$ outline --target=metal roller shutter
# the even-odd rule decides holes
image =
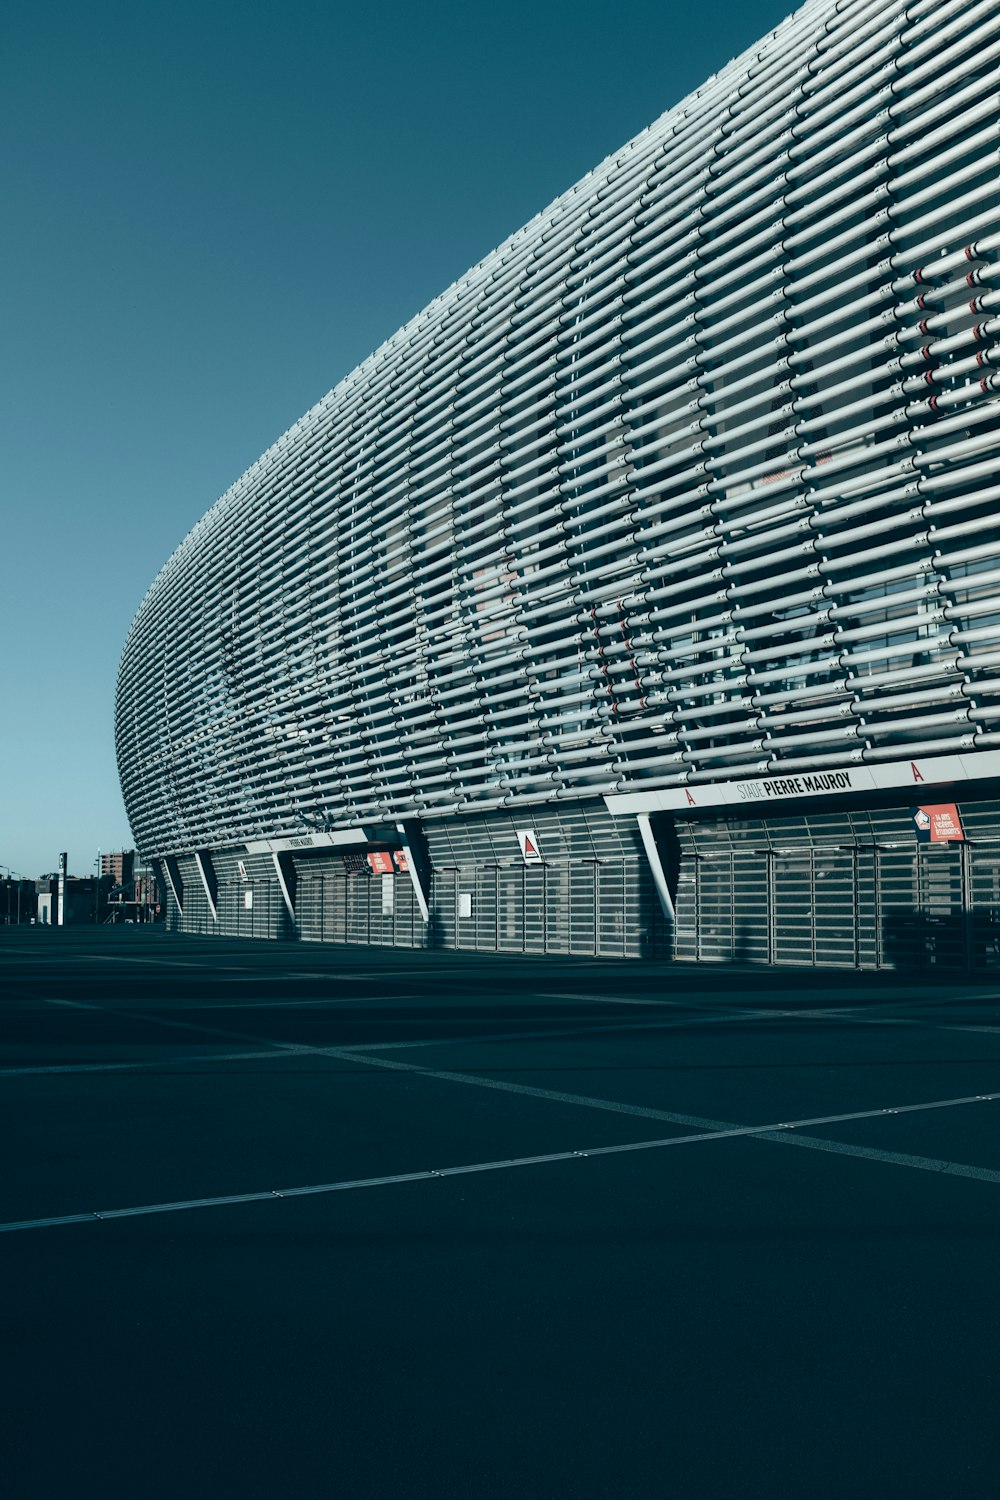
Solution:
[[[700,861],[695,857],[689,856],[681,860],[675,902],[676,924],[675,928],[674,951],[678,959],[695,960],[699,955],[699,883]]]
[[[524,952],[545,953],[546,946],[545,869],[539,865],[525,867],[523,871],[524,883]]]
[[[476,867],[464,865],[457,870],[457,902],[456,945],[462,950],[475,950],[477,945],[476,936],[477,911],[476,890]]]
[[[923,944],[919,920],[919,896],[915,848],[882,848],[876,850],[877,874],[877,918],[879,938],[879,967],[910,968],[922,964]]]
[[[346,889],[346,941],[350,944],[367,945],[370,940],[369,919],[370,879],[365,876],[349,876],[344,882]]]
[[[478,867],[475,874],[474,919],[475,945],[479,951],[495,951],[498,946],[498,887],[497,870],[495,866]]]
[[[733,881],[731,856],[727,853],[701,855],[698,859],[698,930],[697,957],[702,960],[723,961],[731,959],[733,948]]]
[[[813,853],[813,906],[815,929],[815,963],[825,965],[855,967],[857,963],[857,922],[855,857],[853,851],[815,849]]]
[[[436,868],[433,873],[432,882],[432,914],[436,945],[445,948],[453,948],[457,946],[456,922],[458,870],[451,868]]]
[[[767,962],[769,958],[769,858],[761,852],[739,851],[732,855],[733,909],[732,957],[739,962]]]
[[[813,888],[811,852],[776,853],[771,860],[772,910],[772,958],[775,963],[808,964],[814,963]]]
[[[565,954],[570,952],[570,895],[571,867],[566,865],[546,865],[543,870],[544,878],[544,896],[545,928],[544,951],[550,954]]]
[[[878,901],[876,867],[876,851],[872,845],[858,848],[855,852],[856,949],[858,965],[863,968],[876,968],[880,961],[881,945],[878,918]]]
[[[604,952],[601,919],[601,904],[606,899],[603,878],[606,868],[592,861],[584,861],[571,867],[570,921],[569,949],[573,954],[590,956],[597,952]]]
[[[968,967],[968,925],[965,912],[965,874],[962,844],[919,846],[917,853],[920,922],[924,956],[923,961],[937,968],[956,969]]]
[[[324,941],[323,920],[323,906],[324,880],[322,876],[299,877],[297,886],[296,901],[296,911],[299,935],[303,940],[316,941]]]
[[[501,951],[520,952],[524,950],[524,867],[502,867],[497,870],[498,886],[498,946]]]
[[[970,923],[970,964],[976,970],[991,970],[1000,968],[1000,848],[970,846],[968,859]]]
[[[350,878],[344,876],[325,875],[323,887],[323,911],[322,916],[324,940],[344,943],[348,942],[348,892],[352,883]]]

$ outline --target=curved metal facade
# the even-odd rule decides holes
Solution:
[[[899,759],[1000,745],[1000,529],[996,523],[1000,347],[997,66],[1000,26],[995,2],[844,0],[806,6],[594,171],[441,296],[307,413],[210,510],[164,567],[141,605],[125,645],[117,692],[116,741],[126,805],[140,848],[159,854],[362,823]]]

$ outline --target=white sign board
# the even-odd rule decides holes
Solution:
[[[653,791],[629,792],[605,796],[606,806],[613,817],[644,812],[697,809],[704,807],[761,806],[790,798],[832,796],[895,788],[920,789],[921,800],[931,786],[953,786],[963,781],[992,779],[1000,775],[1000,751],[953,754],[887,763],[857,764],[808,773],[779,774],[744,780],[696,784]]]
[[[253,906],[253,889],[247,889],[244,893],[243,898],[243,902],[245,910],[251,910]]]
[[[523,858],[526,864],[543,861],[539,845],[534,829],[520,829],[516,830]]]

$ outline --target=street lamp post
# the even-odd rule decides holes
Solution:
[[[96,862],[95,899],[95,925],[99,925],[100,886],[101,872],[101,851],[98,847]]]
[[[16,924],[20,926],[21,914],[21,903],[22,887],[25,877],[19,872],[14,871],[11,867],[0,864],[0,871],[6,871],[7,897],[7,925],[10,925],[11,917],[11,896],[10,885],[13,880],[17,879]]]

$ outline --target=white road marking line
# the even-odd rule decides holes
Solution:
[[[612,1032],[617,1035],[673,1029],[688,1023],[676,1020],[651,1021],[605,1022],[576,1027],[564,1027],[414,1039],[391,1042],[379,1041],[349,1045],[339,1050],[351,1054],[372,1051],[388,1051],[501,1041],[568,1039]],[[288,1054],[278,1050],[276,1044],[266,1043],[266,1050],[198,1055],[180,1055],[147,1061],[133,1060],[67,1064],[28,1064],[0,1067],[0,1077],[11,1076],[150,1070],[175,1067],[190,1062],[265,1059],[277,1059]],[[132,1012],[119,1012],[133,1019],[154,1020],[148,1017],[136,1017]],[[75,1005],[80,1003],[51,1000],[45,1003]],[[356,1060],[363,1063],[366,1059],[360,1055]]]
[[[194,1023],[99,1005],[12,991],[39,1003],[93,1010],[175,1028],[190,1029],[231,1039],[260,1043],[274,1051],[215,1055],[214,1061],[233,1060],[314,1050],[330,1055],[359,1054],[502,1041],[561,1039],[612,1032],[657,1031],[721,1024],[740,1019],[763,1019],[769,1017],[829,1018],[871,1025],[900,1025],[928,1029],[965,1030],[993,1030],[988,1028],[928,1022],[917,1019],[863,1017],[845,1008],[804,1011],[766,1010],[699,1013],[665,1021],[602,1023],[585,1026],[499,1032],[352,1044],[334,1051],[274,1041],[239,1032],[198,1026]],[[190,1060],[183,1057],[145,1062],[13,1066],[0,1069],[0,1076],[84,1072],[142,1070],[167,1067]],[[224,1009],[271,1008],[271,1001],[198,1008]],[[290,1002],[274,1001],[275,1008],[288,1009],[328,1003],[324,1001]],[[590,998],[539,992],[536,998]],[[685,1001],[663,1003],[684,1006]]]
[[[672,1020],[599,1023],[583,1026],[458,1035],[351,1044],[339,1050],[345,1053],[359,1054],[509,1041],[567,1039],[610,1033],[618,1035],[640,1032],[658,1032],[730,1021],[731,1016],[705,1015]],[[274,1059],[287,1054],[277,1048],[289,1045],[266,1043],[265,1050],[195,1055],[184,1054],[150,1061],[130,1060],[72,1064],[29,1064],[0,1067],[0,1077],[136,1071],[177,1068],[188,1063]],[[45,1003],[66,1005],[115,1013],[109,1009],[76,1002],[47,999]],[[326,1002],[284,1002],[279,1000],[272,1003],[281,1008],[294,1009]],[[950,1025],[937,1028],[942,1029],[996,1032],[999,1028]],[[121,1015],[157,1024],[156,1018],[122,1011]],[[221,1006],[214,1009],[241,1009],[255,1006]],[[901,1021],[887,1021],[883,1024],[909,1024]],[[300,1050],[323,1050],[303,1046]],[[932,1023],[918,1023],[928,1029]],[[365,1056],[358,1056],[357,1061],[364,1062]],[[271,1002],[261,1002],[265,1009]]]
[[[897,1017],[879,1017],[863,1016],[848,1012],[843,1018],[860,1025],[871,1026],[892,1026],[931,1030],[995,1034],[1000,1033],[1000,1025],[991,1025],[951,1022],[937,1022],[921,1018]]]
[[[339,1050],[345,1054],[404,1050],[508,1041],[567,1039],[611,1033],[618,1035],[640,1032],[656,1032],[703,1024],[721,1018],[711,1017],[664,1021],[606,1022],[574,1027],[561,1027],[400,1040],[391,1042],[379,1041],[347,1045]],[[185,1054],[149,1061],[131,1060],[70,1064],[28,1064],[0,1067],[0,1077],[10,1076],[151,1070],[174,1067],[190,1062],[276,1059],[288,1054],[277,1049],[290,1044],[266,1043],[266,1050],[189,1056]],[[118,1012],[132,1019],[138,1019],[158,1024],[155,1018],[137,1015],[131,1012]],[[81,1003],[50,1000],[45,1003],[75,1005]],[[323,1051],[323,1049],[302,1045],[302,1051]],[[365,1056],[358,1056],[357,1061],[366,1062]],[[84,1007],[99,1010],[98,1006]]]
[[[202,969],[207,975],[219,973],[240,973],[262,982],[284,979],[312,978],[341,981],[363,981],[403,976],[414,978],[414,968],[403,969],[298,971],[269,971],[261,974],[261,965],[228,965],[210,964],[202,960],[185,960],[174,958],[148,957],[131,954],[105,954],[73,953],[60,956],[68,963],[77,961],[134,963],[166,967],[193,967]],[[418,968],[418,974],[459,973],[450,967]],[[12,950],[27,952],[31,950]]]
[[[95,1011],[113,1015],[120,1014],[110,1007],[97,1004],[44,996],[36,997],[28,997],[35,998],[44,1003],[64,1007]]]
[[[442,1046],[513,1040],[543,1040],[578,1037],[606,1033],[620,1034],[641,1031],[663,1031],[705,1024],[722,1018],[707,1016],[703,1018],[673,1019],[663,1021],[599,1022],[583,1026],[559,1027],[548,1029],[533,1028],[529,1030],[445,1036],[436,1038],[409,1039],[390,1042],[380,1041],[352,1044],[348,1050],[360,1053],[372,1051],[382,1052]]]
[[[790,1145],[893,1165],[897,1165],[995,1183],[1000,1182],[1000,1171],[966,1164],[861,1146],[808,1135],[789,1134],[783,1137],[783,1143]]]
[[[753,1133],[789,1129],[802,1125],[834,1123],[950,1107],[1000,1098],[1000,1093],[970,1096],[842,1114],[814,1117],[776,1126],[745,1126],[658,1109],[546,1089],[488,1076],[429,1068],[388,1058],[359,1053],[357,1049],[290,1043],[229,1030],[131,1012],[133,1017],[168,1027],[193,1031],[276,1048],[276,1055],[309,1055],[335,1058],[352,1063],[360,1062],[375,1068],[417,1075],[588,1108],[666,1121],[702,1130]],[[77,1002],[51,1002],[71,1005]]]
[[[296,1044],[132,1012],[133,1016],[163,1026],[201,1032],[274,1047],[278,1053],[332,1057],[385,1070],[401,1072],[609,1112],[661,1120],[697,1130],[701,1140],[707,1131],[714,1137],[747,1136],[783,1144],[790,1139],[801,1145],[805,1137],[787,1137],[786,1132],[805,1126],[815,1126],[956,1107],[978,1102],[993,1102],[1000,1098],[1000,1092],[815,1117],[761,1126],[747,1126],[558,1091],[471,1074],[425,1068],[415,1064],[360,1053],[344,1048],[320,1047]],[[816,1149],[935,1171],[954,1171],[988,1181],[1000,1181],[1000,1172],[954,1164],[943,1164],[931,1158],[910,1157],[900,1153],[883,1153],[873,1158],[871,1149],[813,1138]],[[78,1002],[50,1002],[74,1005]]]
[[[654,1031],[706,1024],[732,1018],[713,1015],[696,1015],[664,1021],[602,1022],[583,1026],[511,1031],[353,1044],[337,1050],[344,1053],[358,1053],[512,1040],[559,1039],[613,1032]],[[261,1043],[275,1051],[232,1055],[234,1060],[244,1057],[278,1055],[289,1051],[321,1051],[328,1050],[276,1041],[238,1032],[200,1026],[195,1023],[135,1011],[44,996],[26,996],[37,1003],[91,1010],[151,1024],[198,1031],[226,1038]],[[0,1069],[0,1077],[28,1074],[139,1070],[168,1066],[188,1060],[182,1056],[165,1060],[84,1064],[16,1065]],[[246,1005],[202,1007],[198,1009],[257,1008],[257,1002]],[[298,1003],[277,1001],[278,1009],[294,1009]],[[260,1008],[268,1008],[271,1002],[260,1002]],[[215,1060],[225,1060],[224,1055],[217,1054]],[[311,1005],[324,1002],[300,1002]],[[543,1001],[547,995],[537,995]]]
[[[192,1002],[199,1012],[232,1009],[238,1011],[257,1008],[276,1008],[289,1011],[320,1006],[331,1006],[353,1004],[357,1003],[357,996],[325,997],[313,1000],[302,1000],[279,997],[253,1002],[234,1001],[217,1003]],[[427,997],[416,995],[399,995],[394,993],[390,996],[374,996],[369,998],[373,1003],[383,999],[389,999],[393,1002],[419,1000]]]
[[[557,999],[587,1002],[593,1004],[615,1004],[649,1006],[665,1006],[676,1008],[685,1004],[684,999],[670,1000],[615,996],[603,994],[584,994],[548,991],[540,996],[544,999]],[[714,1010],[722,1007],[713,1006]]]
[[[209,1054],[183,1055],[152,1061],[128,1061],[67,1064],[50,1064],[16,1065],[0,1068],[0,1077],[43,1076],[53,1075],[143,1071],[159,1069],[176,1070],[183,1065],[216,1062],[275,1059],[284,1055],[269,1047],[264,1050]]]
[[[0,1233],[104,1221],[201,1208],[227,1206],[442,1179],[455,1176],[670,1148],[728,1139],[753,1138],[794,1145],[999,1184],[1000,1171],[926,1157],[880,1151],[837,1142],[785,1134],[803,1125],[825,1124],[873,1117],[880,1114],[908,1112],[998,1100],[1000,1093],[891,1109],[821,1117],[761,1126],[724,1126],[695,1134],[474,1163],[410,1173],[210,1197],[0,1223]]]

